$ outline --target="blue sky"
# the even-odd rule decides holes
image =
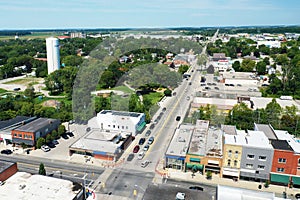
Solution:
[[[1,0],[0,9],[0,29],[44,28],[108,28],[117,27],[122,28],[133,27],[137,28],[146,27],[188,27],[246,25],[300,25],[300,0],[184,0],[83,0]]]

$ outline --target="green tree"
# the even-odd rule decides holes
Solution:
[[[265,75],[266,71],[266,63],[262,61],[261,61],[257,63],[256,66],[256,70],[258,75]]]
[[[58,130],[58,135],[60,136],[66,132],[65,126],[63,125],[59,125]]]
[[[254,61],[250,59],[244,59],[242,62],[240,69],[241,72],[252,72],[254,69],[255,65],[255,61]]]
[[[40,147],[45,144],[45,139],[41,137],[39,138],[38,139],[36,144],[36,148],[38,149],[42,148]]]
[[[46,137],[46,143],[48,143],[52,141],[52,139],[51,134],[47,134]]]
[[[44,175],[45,177],[46,173],[46,170],[43,163],[40,163],[39,170],[39,172],[37,172],[41,175]]]
[[[32,87],[27,87],[24,91],[24,95],[31,100],[35,97],[35,95],[34,88]]]
[[[232,65],[232,67],[235,71],[239,72],[240,70],[240,66],[241,68],[240,63],[239,61],[235,61]]]
[[[57,131],[55,130],[53,130],[51,134],[51,140],[54,140],[58,138],[59,136]]]
[[[189,67],[188,65],[181,65],[178,70],[179,73],[182,74],[183,74],[188,71]]]
[[[267,105],[265,109],[266,110],[268,123],[270,123],[273,127],[278,128],[280,128],[280,118],[282,110],[281,106],[277,103],[276,99],[271,99],[273,100],[269,103]]]
[[[170,89],[166,89],[164,92],[164,95],[167,96],[172,96],[172,91]]]
[[[230,124],[232,125],[236,125],[238,129],[248,129],[252,130],[253,128],[254,121],[253,118],[253,112],[246,104],[242,102],[242,103],[235,105],[229,114],[226,121]]]
[[[65,56],[62,60],[62,63],[66,64],[64,65],[67,66],[79,66],[82,62],[82,60],[83,62],[82,57],[74,55],[67,55],[69,56]]]

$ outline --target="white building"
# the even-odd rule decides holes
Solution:
[[[48,74],[49,74],[59,69],[60,67],[60,55],[59,44],[59,40],[56,38],[50,37],[52,38],[47,38],[46,41],[47,56]]]
[[[257,41],[257,46],[264,45],[267,47],[272,48],[280,48],[281,46],[281,42],[279,41],[272,41],[264,40],[262,41]]]
[[[145,119],[145,114],[143,113],[128,112],[120,111],[107,110],[103,110],[97,114],[97,122],[100,128],[100,129],[105,130],[124,131],[122,132],[132,133],[130,134],[134,135],[138,134],[144,128],[146,124]]]
[[[214,69],[220,72],[225,72],[229,69],[231,68],[231,64],[230,63],[228,60],[218,60],[217,62],[213,62]]]

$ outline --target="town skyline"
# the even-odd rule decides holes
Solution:
[[[207,0],[199,2],[194,0],[190,0],[187,2],[176,0],[170,0],[166,1],[156,0],[151,2],[139,2],[135,0],[118,2],[118,1],[111,2],[90,0],[84,1],[61,2],[56,0],[52,1],[46,1],[42,4],[35,0],[24,2],[18,0],[13,2],[5,0],[0,6],[2,11],[1,16],[6,19],[0,22],[1,29],[45,29],[49,28],[53,29],[70,28],[124,28],[128,27],[137,28],[156,28],[179,27],[194,27],[243,26],[286,25],[300,25],[297,10],[298,12],[300,5],[296,0],[280,1],[271,1],[267,0],[259,1],[251,1],[245,0],[241,1],[235,0],[228,1],[218,0],[209,1]]]

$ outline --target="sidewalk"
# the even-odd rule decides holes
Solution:
[[[195,176],[192,176],[192,172],[186,172],[186,173],[172,169],[168,169],[168,178],[173,179],[179,180],[190,181],[203,184],[212,185],[222,185],[247,189],[252,190],[268,192],[276,193],[276,194],[280,195],[284,192],[286,192],[289,197],[291,196],[295,196],[295,194],[300,193],[300,189],[294,188],[290,188],[283,186],[274,185],[270,184],[268,188],[264,188],[264,183],[255,182],[247,181],[242,180],[234,181],[231,179],[224,178],[220,178],[219,175],[215,175],[214,173],[212,179],[208,180],[205,175],[202,175],[198,173],[195,173]],[[258,189],[258,185],[262,185],[262,189]]]

